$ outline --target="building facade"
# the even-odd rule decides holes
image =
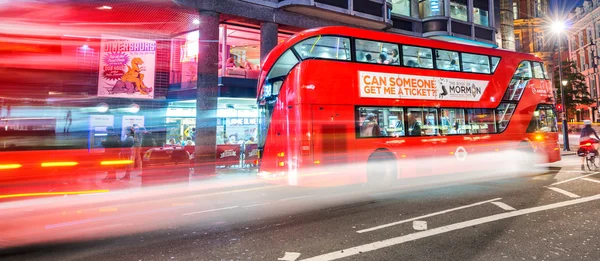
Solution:
[[[569,58],[576,64],[578,71],[584,75],[592,99],[597,101],[589,106],[582,105],[577,107],[577,114],[574,118],[575,121],[588,120],[599,121],[600,115],[598,110],[599,88],[600,79],[598,76],[598,47],[596,44],[600,38],[600,0],[591,0],[583,1],[583,5],[575,8],[569,15],[569,20],[573,23],[569,25],[568,36]]]
[[[501,1],[487,0],[229,0],[167,0],[161,1],[105,1],[63,1],[61,5],[38,2],[21,3],[0,11],[0,17],[6,18],[7,23],[0,31],[5,36],[0,43],[5,46],[12,41],[22,41],[24,35],[38,39],[33,44],[23,40],[23,52],[8,52],[0,72],[4,82],[0,91],[1,104],[12,104],[12,114],[24,116],[35,112],[18,102],[24,98],[36,97],[36,101],[43,104],[48,100],[59,101],[47,115],[57,118],[71,117],[85,137],[96,135],[85,131],[106,129],[107,125],[123,130],[134,124],[145,125],[158,135],[159,145],[174,141],[195,140],[197,157],[200,162],[214,162],[217,145],[238,144],[256,135],[258,113],[256,103],[257,82],[261,61],[272,48],[295,33],[308,28],[339,25],[364,28],[492,47],[501,45],[499,12]],[[14,62],[28,55],[36,58],[40,52],[27,53],[37,44],[52,47],[41,65],[35,58],[22,63]],[[142,90],[126,80],[131,67],[145,75]],[[25,79],[14,73],[30,70],[29,77]],[[110,116],[100,123],[91,122],[98,116]],[[144,62],[134,66],[134,58],[143,58]],[[22,92],[23,82],[29,87],[31,92]],[[95,143],[90,141],[88,146],[93,147]]]
[[[513,0],[512,4],[514,23],[514,34],[515,50],[519,52],[530,53],[542,59],[547,67],[547,71],[552,72],[554,67],[553,57],[555,53],[556,42],[548,29],[548,21],[547,16],[549,8],[549,0]]]

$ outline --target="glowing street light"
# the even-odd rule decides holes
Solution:
[[[553,22],[551,26],[553,32],[557,34],[558,40],[558,53],[559,75],[559,82],[563,84],[560,86],[561,96],[561,108],[563,108],[562,115],[563,148],[564,151],[570,151],[569,144],[568,134],[567,117],[567,112],[565,104],[564,94],[564,90],[563,86],[566,86],[567,80],[562,80],[562,61],[561,54],[562,50],[561,43],[561,37],[562,33],[566,30],[566,26],[564,21],[558,20]]]

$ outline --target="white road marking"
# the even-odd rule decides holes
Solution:
[[[278,201],[286,201],[299,199],[311,197],[313,196],[300,196],[298,197],[293,197],[281,199]]]
[[[552,184],[549,185],[552,186],[568,182],[579,179],[590,176],[599,174],[600,172],[595,172],[590,174],[589,174],[573,178],[565,180],[558,182],[556,182]],[[581,173],[581,171],[576,171],[579,173]]]
[[[600,183],[600,180],[593,179],[587,178],[580,178],[583,180],[590,181],[591,182]]]
[[[245,206],[243,207],[245,208],[249,208],[254,207],[268,205],[273,203],[259,203],[261,204],[256,204]]]
[[[547,188],[562,194],[572,198],[579,198],[580,196],[565,190],[554,187],[547,187]]]
[[[427,230],[427,222],[425,221],[413,221],[413,229],[418,230]]]
[[[503,209],[504,210],[508,211],[512,211],[516,210],[516,209],[502,202],[490,202],[493,204]]]
[[[238,208],[238,206],[229,206],[231,207],[226,207],[222,208],[214,209],[207,210],[194,212],[182,214],[183,216],[190,215],[205,213],[218,211],[231,209]]]
[[[518,216],[564,207],[583,203],[598,200],[600,200],[600,194],[598,195],[581,198],[525,209],[502,213],[467,221],[457,223],[424,231],[414,233],[371,243],[332,252],[310,258],[304,259],[301,261],[317,261],[334,260],[352,256],[376,250],[383,248],[408,242],[457,230],[500,220]]]
[[[476,206],[495,201],[501,200],[501,198],[497,198],[489,200],[488,200],[454,208],[441,211],[425,215],[409,219],[395,222],[382,225],[370,228],[357,231],[357,233],[363,233],[372,231],[388,227],[405,223],[430,217],[442,214],[471,207]]]
[[[295,252],[285,252],[284,257],[280,258],[278,258],[278,260],[283,261],[294,261],[302,254]]]

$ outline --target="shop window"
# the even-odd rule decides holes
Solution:
[[[440,124],[440,133],[443,135],[466,134],[465,117],[465,113],[464,109],[441,109]]]
[[[459,60],[459,56],[458,52],[449,51],[441,50],[436,50],[436,65],[437,69],[453,71],[460,71]]]
[[[473,22],[480,25],[485,26],[489,26],[489,2],[486,0],[482,1],[473,1]]]
[[[472,54],[466,53],[462,53],[462,70],[466,72],[482,73],[489,74],[490,72],[490,62],[488,56],[482,55]]]
[[[513,4],[513,19],[516,20],[519,18],[519,14],[518,1],[514,1]]]
[[[426,48],[411,46],[402,46],[403,63],[405,66],[419,68],[433,68],[432,50],[430,48]]]
[[[516,107],[516,103],[501,103],[496,110],[497,120],[498,132],[500,132],[504,131],[507,127],[513,114]]]
[[[424,18],[436,16],[444,16],[444,1],[442,0],[420,0],[419,3],[419,8],[420,18]]]
[[[407,16],[411,16],[411,0],[392,0],[392,14]]]
[[[469,129],[471,134],[487,134],[496,133],[496,124],[495,113],[494,109],[467,109],[467,119],[468,117],[467,129]]]
[[[397,44],[384,43],[380,42],[363,40],[356,39],[356,53],[357,61],[362,62],[382,64],[386,64],[399,65],[399,53]]]
[[[544,79],[544,72],[542,64],[541,64],[538,62],[533,62],[533,74],[534,78],[539,79]]]
[[[359,107],[357,110],[357,132],[359,137],[399,137],[405,135],[404,120],[404,109],[399,107]]]
[[[500,61],[500,58],[498,57],[491,57],[492,67],[492,73],[496,71],[497,68]]]
[[[535,111],[529,124],[527,129],[527,133],[542,132],[557,132],[558,128],[557,127],[557,120],[556,115],[552,106],[550,105],[539,105]]]
[[[331,36],[318,36],[303,41],[295,45],[294,48],[299,55],[300,53],[301,59],[316,58],[339,60],[351,60],[350,49],[350,41],[348,38]]]
[[[408,136],[434,135],[438,135],[439,131],[438,118],[437,109],[433,108],[407,108],[407,130]]]
[[[450,3],[450,14],[451,18],[463,21],[468,21],[467,2],[467,0],[451,0]]]

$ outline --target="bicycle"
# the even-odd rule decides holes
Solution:
[[[600,165],[600,156],[598,150],[596,150],[593,143],[589,141],[582,141],[584,142],[580,142],[580,144],[578,152],[578,156],[583,157],[585,157],[585,164],[587,167],[589,171],[597,171]]]

